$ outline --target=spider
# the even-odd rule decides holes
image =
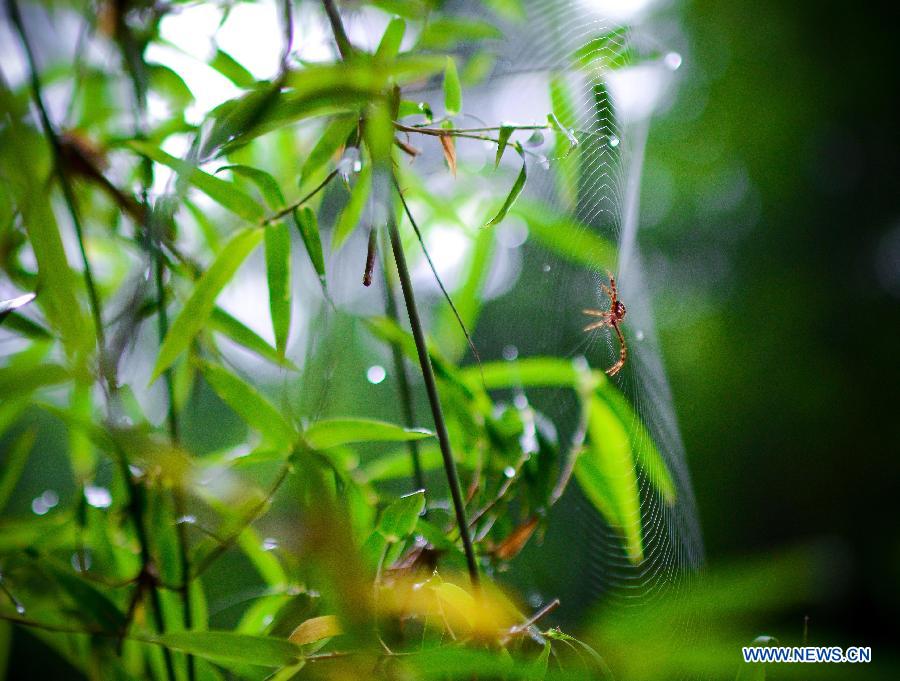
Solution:
[[[591,317],[598,317],[598,321],[591,321],[583,330],[587,332],[607,326],[615,332],[620,344],[619,360],[604,372],[611,377],[619,373],[625,363],[627,356],[627,347],[620,325],[626,314],[626,307],[618,298],[617,286],[613,276],[608,270],[609,286],[601,283],[601,289],[610,298],[610,309],[604,311],[592,309],[584,309],[583,313]]]

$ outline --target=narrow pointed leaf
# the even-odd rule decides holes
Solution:
[[[176,158],[149,143],[141,141],[132,141],[128,143],[134,150],[152,160],[173,169],[185,180],[197,188],[223,207],[244,219],[253,222],[259,222],[263,217],[263,209],[254,199],[242,191],[232,183],[216,177],[197,168],[184,160]]]
[[[375,54],[375,60],[381,62],[388,62],[394,59],[399,53],[406,26],[406,22],[401,17],[394,17],[389,23],[382,37]]]
[[[500,130],[498,137],[498,144],[495,159],[495,168],[498,167],[509,140],[514,130],[512,126],[503,125]]]
[[[143,634],[139,639],[175,650],[219,661],[257,665],[268,667],[279,667],[297,663],[302,657],[302,651],[298,645],[287,640],[271,637],[256,636],[225,631],[192,631],[188,632],[175,632],[162,635]]]
[[[238,87],[244,89],[253,88],[257,81],[249,71],[229,54],[218,48],[208,65],[214,69]]]
[[[277,350],[281,356],[284,356],[290,331],[291,317],[290,273],[290,248],[291,242],[289,228],[285,222],[266,227],[265,237],[265,254],[270,313]]]
[[[526,164],[523,159],[523,164],[519,174],[508,195],[504,203],[498,212],[485,226],[490,227],[499,224],[506,216],[514,204],[521,193],[525,185],[527,177],[527,171]]]
[[[33,427],[20,435],[7,449],[3,464],[0,468],[0,513],[4,509],[24,470],[36,438],[37,432]]]
[[[226,170],[245,177],[256,185],[269,208],[275,210],[279,209],[285,205],[285,199],[278,183],[272,175],[260,169],[244,165],[228,165],[218,169],[216,173]]]
[[[252,386],[228,370],[218,365],[205,362],[200,366],[204,377],[219,397],[250,426],[267,437],[279,447],[289,447],[295,438],[295,431],[275,407]]]
[[[323,251],[318,226],[316,214],[310,207],[305,207],[294,211],[294,216],[297,226],[306,249],[314,268],[319,275],[320,279],[324,281],[325,275],[325,269]]]
[[[190,344],[194,338],[206,324],[215,306],[215,301],[221,291],[247,257],[259,244],[263,237],[263,230],[258,228],[241,231],[229,241],[213,263],[196,284],[192,293],[181,312],[175,319],[164,340],[155,365],[151,380],[155,380],[163,371],[169,367]]]
[[[278,351],[252,330],[217,306],[210,316],[210,326],[213,330],[226,336],[232,341],[263,358],[276,364],[296,371],[297,367],[290,361],[279,355]]]
[[[448,56],[445,69],[443,85],[444,93],[444,101],[446,113],[451,116],[459,114],[462,108],[462,95],[460,81],[455,61],[452,56]]]
[[[405,441],[422,439],[432,437],[433,433],[424,429],[415,429],[405,428],[395,424],[371,419],[354,418],[344,419],[323,419],[311,425],[304,433],[304,438],[309,445],[316,449],[323,449],[351,443],[373,441]]]
[[[350,197],[336,224],[332,241],[332,251],[338,250],[357,226],[360,220],[371,190],[371,164],[363,167],[357,178],[356,183],[351,191]]]
[[[305,160],[301,169],[301,178],[307,179],[317,170],[326,164],[347,141],[350,135],[358,125],[358,115],[335,117],[326,128]]]

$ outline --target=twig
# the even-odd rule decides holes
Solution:
[[[347,60],[353,55],[353,48],[348,38],[341,18],[338,10],[333,0],[323,0],[323,4],[330,23],[335,40],[342,59]]]
[[[263,219],[261,224],[265,226],[281,219],[303,205],[329,184],[339,172],[339,169],[335,169],[315,188],[302,198],[292,203],[273,214]]]

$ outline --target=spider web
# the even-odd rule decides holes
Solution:
[[[681,59],[656,58],[645,65],[612,69],[616,56],[639,49],[642,38],[634,27],[629,31],[603,20],[586,1],[531,0],[525,4],[528,19],[507,29],[497,66],[487,89],[498,92],[493,108],[500,118],[540,120],[548,112],[546,95],[551,78],[561,78],[570,92],[581,156],[577,200],[567,207],[557,191],[553,173],[573,173],[572,166],[550,157],[550,173],[537,167],[530,171],[527,196],[539,198],[616,245],[618,292],[628,311],[622,328],[629,351],[625,368],[613,380],[653,439],[676,485],[675,503],[666,503],[654,490],[650,474],[636,461],[640,501],[640,522],[644,551],[643,559],[635,564],[624,552],[622,538],[580,494],[577,515],[585,541],[581,551],[591,594],[612,606],[644,605],[679,593],[703,562],[703,547],[685,455],[653,323],[652,300],[638,242],[641,173],[653,95],[652,88],[668,75]],[[593,369],[611,367],[618,355],[618,344],[607,328],[585,335],[583,308],[608,309],[609,302],[599,287],[608,277],[600,262],[588,271],[567,266],[544,250],[539,276],[526,267],[516,286],[538,286],[545,295],[532,297],[531,332],[514,340],[518,357],[549,354],[568,348],[571,357],[585,357]],[[572,422],[573,401],[554,396],[528,396],[557,423]],[[572,69],[572,54],[589,54],[589,68]]]

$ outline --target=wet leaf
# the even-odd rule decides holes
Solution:
[[[522,167],[517,178],[499,211],[484,227],[496,226],[504,219],[514,204],[524,188],[527,177],[527,170],[524,158]]]
[[[383,512],[377,528],[379,533],[389,542],[394,543],[404,540],[415,530],[418,520],[425,507],[425,497],[424,490],[420,490],[411,494],[404,496],[390,504]]]

